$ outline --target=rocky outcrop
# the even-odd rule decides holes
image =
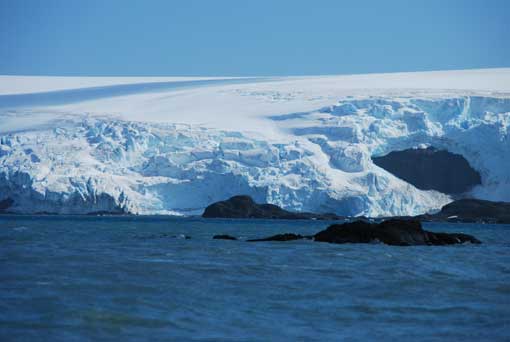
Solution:
[[[248,240],[246,241],[253,242],[274,241],[288,241],[304,239],[309,238],[312,238],[308,236],[303,236],[299,234],[287,233],[283,233],[285,234],[279,234],[265,238]]]
[[[479,173],[471,167],[467,160],[461,155],[451,153],[445,150],[438,150],[432,147],[422,149],[409,149],[401,151],[395,151],[383,156],[372,158],[375,164],[418,188],[424,190],[435,190],[449,194],[457,194],[469,191],[472,187],[481,183],[481,178]]]
[[[232,197],[225,201],[215,202],[207,207],[202,215],[205,218],[246,218],[269,219],[307,219],[334,220],[341,219],[343,218],[333,214],[324,214],[302,213],[287,211],[276,205],[270,204],[258,204],[249,196],[240,195]]]
[[[465,234],[436,233],[423,230],[420,222],[415,220],[387,220],[380,223],[372,223],[364,221],[358,221],[341,224],[330,225],[326,230],[321,231],[314,236],[314,241],[343,244],[344,243],[382,243],[390,245],[404,246],[419,245],[445,245],[458,244],[467,242],[479,244],[479,240],[472,236]]]
[[[481,242],[471,235],[459,233],[439,233],[427,231],[423,229],[420,222],[415,220],[406,220],[392,219],[377,223],[373,223],[365,221],[358,221],[332,225],[312,236],[306,236],[291,233],[279,234],[265,238],[246,240],[250,242],[277,241],[288,241],[304,239],[312,239],[317,242],[324,242],[340,244],[351,243],[383,243],[388,245],[403,246],[423,245],[434,246],[458,244],[467,243],[480,244]]]
[[[230,240],[237,240],[237,238],[229,235],[223,234],[219,234],[221,235],[215,235],[214,234],[213,239]]]
[[[442,207],[441,211],[435,214],[429,215],[423,215],[416,217],[422,220],[433,221],[467,222],[501,223],[510,224],[510,203],[506,202],[496,202],[474,199],[461,199],[448,204]]]

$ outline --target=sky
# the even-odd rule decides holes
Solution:
[[[346,74],[510,67],[510,1],[504,0],[352,0],[316,0],[312,1],[286,0],[225,1],[163,0],[159,1],[97,0],[0,0],[0,75],[116,76],[253,76]]]

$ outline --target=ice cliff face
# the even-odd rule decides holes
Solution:
[[[505,97],[475,96],[380,96],[341,97],[335,104],[309,111],[268,116],[263,119],[282,134],[268,138],[239,131],[215,129],[201,125],[152,123],[85,115],[58,115],[36,127],[0,133],[0,202],[9,203],[9,211],[29,213],[41,212],[64,213],[123,212],[146,214],[199,214],[207,204],[240,194],[251,195],[256,201],[274,203],[286,209],[354,215],[378,216],[419,214],[439,208],[451,200],[449,196],[435,191],[422,191],[376,166],[370,158],[375,155],[383,155],[395,150],[432,146],[463,155],[481,175],[482,184],[471,191],[476,198],[510,201],[510,99]]]

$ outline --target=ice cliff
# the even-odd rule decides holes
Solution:
[[[481,183],[467,195],[483,199],[510,201],[510,98],[502,95],[444,94],[404,94],[392,92],[387,94],[344,96],[337,96],[336,101],[326,97],[313,109],[268,115],[258,119],[273,129],[266,136],[262,129],[256,134],[245,129],[215,128],[207,124],[159,122],[128,119],[106,113],[102,116],[59,110],[20,108],[3,110],[0,120],[0,206],[6,211],[25,213],[87,213],[108,212],[146,214],[199,214],[208,204],[240,194],[250,195],[258,202],[269,202],[290,210],[373,216],[412,215],[433,211],[451,201],[450,196],[436,191],[420,190],[375,165],[371,158],[393,151],[431,146],[462,155],[481,176]],[[16,129],[2,129],[2,122],[38,122],[33,125],[22,125]],[[37,121],[46,113],[51,113],[48,119]]]

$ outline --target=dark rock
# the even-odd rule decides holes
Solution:
[[[443,245],[456,244],[460,244],[468,242],[475,244],[479,244],[482,242],[472,236],[467,234],[457,233],[435,233],[427,232],[432,245]]]
[[[276,218],[291,217],[297,215],[280,208],[276,205],[268,204],[256,204],[250,196],[235,196],[227,200],[214,203],[208,206],[205,210],[202,216],[206,218]]]
[[[325,214],[299,213],[287,211],[273,204],[257,204],[250,196],[239,195],[241,196],[235,196],[225,201],[216,202],[208,206],[202,215],[205,218],[248,218],[271,219],[312,219],[335,220],[342,218],[334,214]]]
[[[445,245],[462,243],[466,242],[477,243],[481,242],[472,236],[463,234],[434,233],[422,229],[420,222],[415,220],[396,220],[392,219],[379,223],[371,223],[363,221],[357,221],[348,223],[331,225],[325,230],[318,233],[314,236],[314,241],[334,243],[370,243],[379,242],[390,245],[406,246],[415,245]]]
[[[217,239],[230,240],[237,240],[237,238],[229,235],[217,235],[213,236],[213,239]]]
[[[440,212],[430,215],[422,215],[418,217],[423,220],[436,221],[465,222],[505,223],[510,225],[510,203],[506,202],[496,202],[474,199],[462,199],[450,203],[444,206],[443,207]]]
[[[375,164],[420,189],[425,190],[436,190],[444,193],[453,194],[463,193],[470,190],[475,185],[481,184],[481,178],[479,173],[473,169],[464,157],[458,154],[454,154],[444,150],[438,150],[432,147],[424,149],[411,149],[400,151],[394,151],[384,156],[371,158]]]
[[[0,200],[0,211],[1,211],[5,210],[9,208],[14,204],[14,200],[11,199],[11,198],[7,198],[3,200]]]
[[[246,241],[252,242],[273,241],[287,241],[298,240],[307,238],[307,237],[297,234],[290,233],[286,233],[284,234],[279,234],[265,238],[248,240]]]

